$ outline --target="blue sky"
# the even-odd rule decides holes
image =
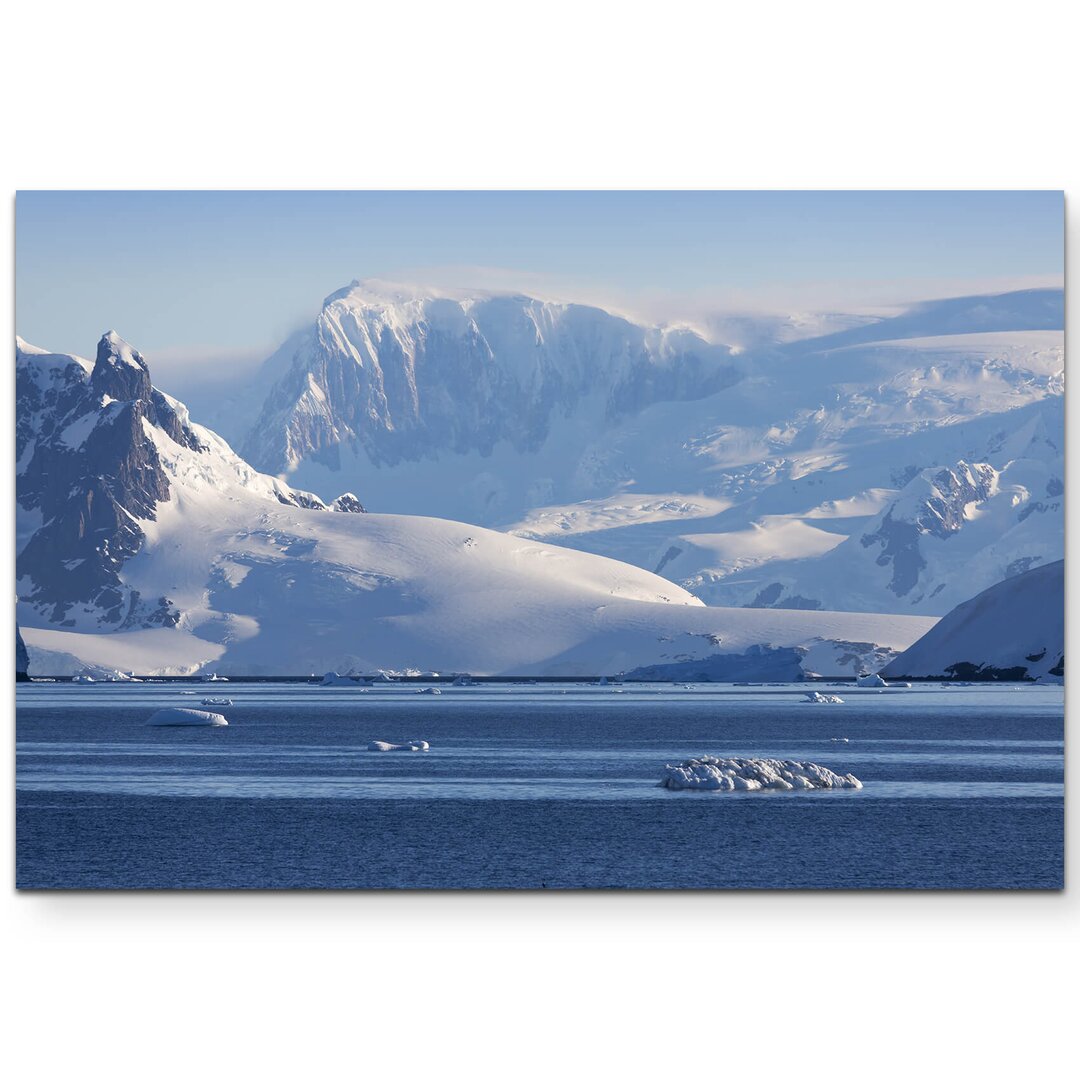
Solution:
[[[53,349],[87,354],[105,328],[115,328],[151,358],[173,363],[263,353],[316,311],[323,297],[358,276],[466,286],[504,286],[543,295],[602,303],[654,319],[690,316],[696,310],[833,310],[961,293],[1058,283],[1063,273],[1063,196],[1058,192],[19,192],[16,201],[16,327],[26,340]]]

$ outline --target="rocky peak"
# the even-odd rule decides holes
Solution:
[[[358,513],[367,513],[364,507],[359,500],[352,492],[346,492],[334,499],[330,506],[331,511]]]
[[[119,401],[148,401],[152,392],[152,388],[148,366],[140,353],[134,349],[114,331],[108,331],[98,342],[96,360],[90,380],[91,389],[96,395],[103,396]]]
[[[171,501],[176,478],[194,478],[198,485],[228,491],[232,486],[279,503],[325,512],[329,509],[317,496],[255,472],[212,432],[191,423],[186,406],[152,386],[148,365],[141,355],[113,331],[101,337],[94,365],[77,357],[48,353],[20,341],[17,346],[18,511],[38,519],[16,559],[21,601],[32,605],[45,620],[69,628],[87,622],[112,629],[176,625],[182,614],[169,597],[141,597],[120,575],[125,562],[139,553],[146,539],[143,523],[157,520],[160,506]],[[362,513],[360,501],[350,493],[338,500],[333,509]]]

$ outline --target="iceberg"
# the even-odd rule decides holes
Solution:
[[[234,704],[233,700],[230,698],[217,698],[212,697],[202,699],[201,704],[204,706],[230,706]]]
[[[441,695],[441,691],[439,688],[431,687],[418,689],[416,692],[419,694],[434,695]]]
[[[429,743],[423,740],[412,740],[401,744],[397,744],[379,740],[375,740],[368,745],[368,751],[423,751],[425,752],[429,750]]]
[[[156,711],[146,722],[147,726],[228,726],[228,722],[223,715],[208,711],[184,708],[167,708]]]
[[[874,673],[860,675],[856,677],[856,685],[860,687],[871,687],[875,688],[888,687],[886,681],[879,675]]]
[[[773,759],[737,758],[719,758],[706,755],[675,765],[667,764],[660,786],[672,790],[723,791],[742,791],[832,789],[861,789],[863,784],[852,774],[841,775],[815,763]]]
[[[356,686],[357,682],[354,678],[340,675],[336,672],[331,671],[324,674],[319,685],[326,686]]]
[[[844,703],[844,699],[837,695],[833,694],[827,694],[816,691],[811,691],[804,696],[807,703],[831,704],[840,704]]]

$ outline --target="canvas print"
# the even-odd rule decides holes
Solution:
[[[16,197],[16,883],[26,889],[1059,889],[1064,877],[1064,206],[1061,192],[571,192],[122,192],[28,191]]]

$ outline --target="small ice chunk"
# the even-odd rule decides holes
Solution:
[[[852,774],[840,775],[816,763],[774,759],[734,758],[718,758],[705,755],[676,765],[667,765],[660,786],[673,790],[720,791],[737,791],[792,790],[862,788],[862,783]]]
[[[876,688],[885,687],[889,684],[879,675],[875,673],[858,675],[856,681],[856,685],[860,687],[869,687]]]
[[[216,706],[220,707],[225,706],[230,706],[234,704],[233,700],[230,698],[217,698],[211,697],[202,699],[201,704],[204,706]]]
[[[845,702],[839,695],[827,694],[816,691],[812,691],[805,695],[805,701],[809,703],[830,704],[841,704]]]
[[[368,751],[429,751],[429,743],[423,740],[413,740],[399,744],[378,740],[369,743]]]
[[[223,715],[208,711],[184,708],[167,708],[156,711],[146,722],[147,726],[228,726],[228,722]]]
[[[437,695],[441,695],[441,691],[439,688],[431,687],[417,689],[417,694]]]

